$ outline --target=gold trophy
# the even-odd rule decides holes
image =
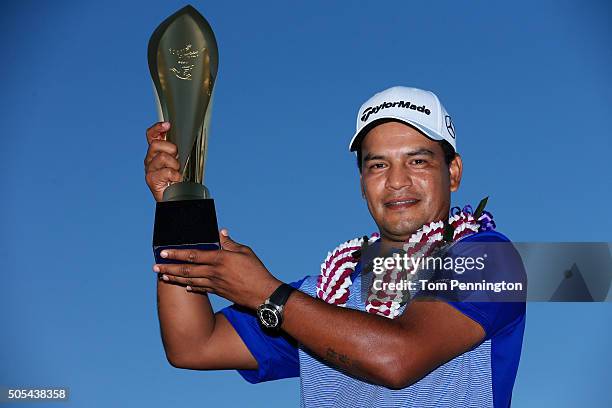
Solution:
[[[203,183],[214,88],[218,67],[218,51],[215,36],[209,24],[196,9],[188,5],[170,16],[157,27],[151,36],[148,46],[148,63],[155,90],[160,121],[168,121],[172,125],[167,134],[167,140],[177,145],[182,181],[168,186],[164,192],[162,201],[157,203],[156,208],[153,242],[154,255],[157,263],[168,263],[169,261],[159,256],[161,250],[167,248],[219,249],[218,229],[214,202]]]

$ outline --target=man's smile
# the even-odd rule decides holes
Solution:
[[[389,209],[394,210],[400,210],[404,209],[409,208],[417,204],[420,200],[413,197],[400,197],[396,198],[390,199],[384,202],[384,206]]]

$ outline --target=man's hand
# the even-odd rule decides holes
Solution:
[[[161,252],[161,257],[187,262],[183,264],[156,264],[153,268],[155,272],[163,274],[168,282],[172,282],[187,286],[187,290],[195,292],[206,292],[216,294],[233,302],[249,308],[255,309],[267,299],[282,282],[277,279],[272,275],[249,247],[237,243],[230,238],[227,230],[222,229],[220,233],[222,249],[214,251],[168,249]]]
[[[182,177],[179,172],[180,166],[178,159],[178,150],[175,144],[165,140],[167,131],[170,129],[170,123],[166,122],[158,122],[147,129],[146,135],[149,146],[144,162],[145,174],[145,179],[156,201],[161,201],[165,189],[173,182],[181,181]]]

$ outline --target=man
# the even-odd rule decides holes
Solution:
[[[163,255],[184,263],[153,266],[158,276],[158,311],[166,356],[174,367],[204,370],[235,369],[251,383],[300,376],[302,407],[402,406],[427,407],[432,406],[509,407],[520,354],[525,318],[524,302],[464,302],[437,296],[417,296],[405,305],[372,290],[367,298],[360,292],[361,281],[372,275],[351,244],[367,249],[369,243],[386,252],[407,247],[407,242],[422,238],[425,230],[433,241],[442,239],[435,222],[449,220],[450,194],[458,189],[462,173],[462,161],[456,150],[453,122],[435,94],[415,88],[393,87],[371,97],[358,112],[357,129],[349,148],[357,153],[362,193],[381,236],[345,243],[329,256],[320,276],[314,275],[288,285],[273,277],[250,248],[233,241],[226,230],[221,230],[222,251],[170,250]],[[145,160],[146,180],[156,200],[160,200],[166,185],[181,180],[176,147],[163,139],[170,126],[159,122],[146,132],[150,146]],[[507,238],[494,231],[480,229],[471,215],[461,214],[466,224],[451,231],[452,237],[463,236],[455,242],[508,242]],[[506,251],[498,262],[483,273],[497,273],[506,277],[525,275],[517,253]],[[235,303],[231,306],[213,314],[207,294],[212,292]]]

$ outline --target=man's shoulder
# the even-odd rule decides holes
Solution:
[[[524,266],[520,255],[509,238],[501,232],[492,230],[475,233],[459,240],[452,246],[447,254],[455,258],[472,258],[476,267],[468,269],[465,262],[461,265],[465,267],[461,274],[457,272],[456,267],[443,276],[465,285],[455,292],[442,293],[441,297],[449,300],[449,304],[479,323],[485,330],[487,339],[506,333],[510,337],[513,330],[522,333],[526,311],[526,297],[527,281]]]
[[[474,234],[469,235],[465,237],[460,240],[462,242],[511,242],[511,240],[504,234],[496,230],[488,230],[486,231],[481,231]]]
[[[449,249],[449,254],[456,256],[464,256],[482,254],[495,255],[497,261],[501,261],[501,264],[512,269],[523,269],[521,257],[514,244],[505,234],[495,230],[488,230],[469,235],[456,241]]]
[[[487,264],[494,267],[498,272],[505,270],[511,270],[515,273],[519,271],[524,275],[524,269],[521,257],[514,244],[507,236],[500,232],[495,230],[490,230],[469,235],[455,242],[449,249],[449,254],[456,256],[484,256],[488,260]]]

